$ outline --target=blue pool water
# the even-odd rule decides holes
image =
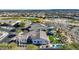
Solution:
[[[64,45],[62,44],[55,44],[54,43],[53,48],[60,48]]]

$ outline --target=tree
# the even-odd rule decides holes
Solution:
[[[38,48],[38,46],[32,44],[28,44],[27,46],[27,50],[37,50]]]
[[[22,21],[19,25],[21,26],[19,27],[24,27],[25,25],[24,21],[23,23]]]

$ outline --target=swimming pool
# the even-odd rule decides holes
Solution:
[[[53,48],[62,48],[64,45],[65,44],[53,44]]]

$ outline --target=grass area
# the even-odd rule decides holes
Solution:
[[[28,17],[30,18],[22,17],[0,17],[0,20],[8,20],[6,19],[11,20],[11,19],[14,20],[20,20],[21,22],[25,22],[27,20],[31,20],[33,22],[40,22],[40,19],[38,18]]]
[[[26,17],[0,17],[0,21],[1,20],[13,19],[15,20],[18,19],[26,19]]]
[[[26,17],[0,17],[0,20],[12,20],[10,19],[15,20],[21,20],[19,21],[24,22],[26,19]]]
[[[28,18],[26,19],[33,21],[31,22],[36,22],[40,19],[38,18]]]
[[[59,39],[58,41],[56,36],[49,36],[49,39],[51,42],[57,44],[55,43],[60,43],[60,41]]]
[[[22,22],[26,22],[24,21],[29,20],[33,22],[39,22],[37,23],[43,22],[43,20],[39,18],[29,17],[30,18],[24,17],[0,17],[0,20],[12,20],[10,19],[15,20],[20,20]]]

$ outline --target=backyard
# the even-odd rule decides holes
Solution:
[[[56,44],[57,43],[61,43],[61,41],[58,37],[54,36],[49,36],[49,41],[50,39],[51,43]]]

